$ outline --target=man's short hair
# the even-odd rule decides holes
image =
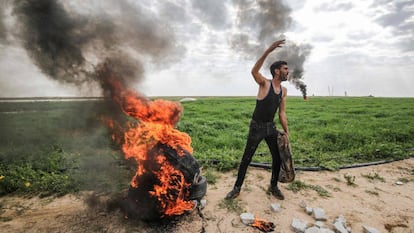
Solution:
[[[270,71],[273,78],[275,73],[274,70],[276,69],[280,69],[282,65],[287,65],[287,62],[285,61],[278,61],[274,62],[270,67]]]

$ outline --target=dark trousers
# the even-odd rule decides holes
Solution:
[[[277,186],[278,178],[280,170],[281,161],[278,149],[277,142],[277,137],[278,133],[274,122],[270,122],[260,123],[252,120],[250,124],[248,137],[245,149],[239,168],[236,183],[235,181],[235,186],[242,187],[248,166],[252,160],[252,158],[260,142],[265,139],[271,153],[272,157],[272,173],[270,185],[273,187]]]

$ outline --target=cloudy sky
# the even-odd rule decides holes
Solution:
[[[291,80],[306,84],[307,95],[330,96],[357,96],[414,97],[414,0],[373,0],[353,1],[331,0],[312,1],[298,0],[291,1],[271,0],[177,0],[151,1],[145,5],[131,1],[91,1],[72,0],[59,2],[69,19],[85,19],[75,31],[78,36],[83,33],[82,40],[75,40],[86,63],[91,67],[107,54],[102,48],[109,48],[112,56],[117,51],[127,51],[135,60],[141,77],[130,86],[148,96],[256,96],[257,87],[249,72],[260,54],[274,39],[285,38],[288,45],[271,55],[270,60],[280,59],[288,61],[292,71],[299,70],[300,75]],[[32,33],[24,29],[23,5],[17,6],[13,0],[3,0],[0,7],[0,97],[55,96],[100,96],[100,89],[89,82],[73,82],[54,77],[60,72],[52,72],[46,68],[64,64],[55,64],[51,58],[42,63],[37,60],[47,55],[41,54]],[[286,83],[289,95],[302,95],[301,91],[292,83]],[[268,68],[264,67],[262,73],[270,78]],[[114,44],[123,44],[115,48]]]

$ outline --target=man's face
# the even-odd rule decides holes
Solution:
[[[281,81],[286,81],[289,73],[288,66],[286,65],[282,65],[279,70],[279,77]]]

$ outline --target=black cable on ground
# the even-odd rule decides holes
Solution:
[[[384,160],[371,162],[356,164],[348,165],[339,167],[339,169],[346,169],[362,167],[377,165],[403,160],[411,158],[414,158],[414,156],[410,156],[407,158],[402,159]],[[314,171],[331,170],[323,167],[295,167],[295,170],[300,171]],[[250,166],[255,167],[257,167],[267,169],[271,169],[272,167],[272,165],[268,163],[259,163],[254,162],[250,163]]]

